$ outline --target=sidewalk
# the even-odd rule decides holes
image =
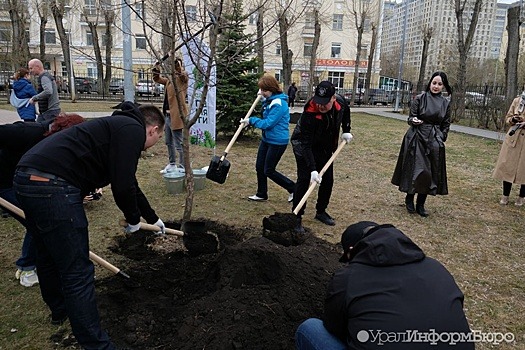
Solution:
[[[354,107],[350,109],[352,113],[366,113],[374,115],[406,121],[408,116],[394,112],[392,107]],[[502,133],[488,130],[462,126],[452,124],[450,130],[452,131],[495,140],[503,140],[505,133]],[[16,111],[12,111],[0,109],[0,124],[12,123],[20,119]],[[85,112],[79,113],[86,118],[93,118],[110,115],[112,112]],[[291,108],[290,113],[301,113],[303,109],[303,106],[298,106]]]
[[[21,120],[19,117],[17,112],[3,109],[0,109],[0,124],[4,124],[16,122]],[[100,117],[103,116],[109,116],[114,111],[105,111],[103,112],[78,112],[80,113],[78,114],[87,119]]]
[[[469,127],[452,124],[450,130],[455,132],[496,140],[503,140],[505,133],[497,132],[488,130]],[[408,116],[400,113],[393,112],[393,108],[383,107],[355,107],[351,108],[351,112],[356,113],[366,113],[400,120],[407,121]]]

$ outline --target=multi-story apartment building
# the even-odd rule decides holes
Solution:
[[[350,88],[354,74],[357,40],[357,36],[352,9],[353,2],[342,0],[335,0],[327,2],[293,0],[286,3],[288,7],[287,16],[290,26],[288,30],[289,46],[293,53],[292,66],[292,81],[303,87],[310,78],[309,68],[313,39],[313,9],[318,10],[321,27],[320,43],[316,63],[316,74],[321,79],[330,79],[340,88]],[[121,14],[122,2],[111,0],[67,0],[63,23],[71,43],[71,62],[65,62],[60,41],[53,17],[50,11],[45,29],[46,56],[44,62],[46,68],[57,76],[66,76],[66,65],[71,63],[75,75],[97,77],[97,67],[93,47],[93,36],[88,21],[96,24],[103,57],[105,53],[104,34],[106,26],[101,9],[112,9],[116,16],[110,28],[113,36],[112,63],[116,75],[123,63],[123,24]],[[150,47],[152,42],[155,51],[162,56],[159,16],[162,12],[162,4],[147,0],[130,2],[131,12],[131,37],[133,69],[137,80],[157,60]],[[277,18],[282,2],[266,3],[264,66],[266,71],[275,74],[279,79],[282,75],[282,66]],[[371,27],[373,22],[378,27],[382,13],[383,0],[363,1],[367,12],[363,37],[359,70],[359,82],[363,85],[371,42]],[[38,57],[40,38],[40,17],[35,7],[38,2],[28,1],[24,8],[30,19],[27,24],[30,52],[33,57]],[[0,56],[8,57],[10,51],[11,27],[7,5],[0,8]],[[202,22],[195,20],[202,13],[203,1],[189,0],[185,5],[186,17],[197,25]],[[246,16],[246,30],[255,34],[255,25],[257,18],[254,5],[247,2],[243,4]],[[378,54],[373,61],[372,87],[377,83],[380,70]],[[11,67],[10,60],[4,59],[0,71],[11,71],[17,67]],[[148,25],[143,25],[143,17]],[[6,4],[8,0],[0,0]]]
[[[390,2],[388,14],[385,18],[382,39],[382,54],[398,54],[404,49],[404,62],[407,67],[412,67],[414,72],[419,72],[423,47],[423,38],[426,30],[432,31],[428,54],[425,76],[429,76],[433,71],[447,68],[457,60],[457,24],[453,3],[449,1],[435,0],[403,0],[403,2]],[[481,62],[488,59],[494,59],[500,57],[501,48],[507,5],[497,4],[497,0],[490,0],[483,3],[473,41],[469,53],[469,58]],[[467,7],[464,15],[465,31],[470,23],[473,1],[467,3]],[[401,48],[402,35],[405,28],[405,47]]]

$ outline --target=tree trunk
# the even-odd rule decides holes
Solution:
[[[279,17],[279,30],[280,36],[281,52],[283,69],[282,74],[283,82],[285,87],[289,86],[291,82],[291,72],[292,58],[293,52],[289,49],[288,42],[288,38],[287,34],[289,27],[288,19],[286,17],[286,13],[284,10]]]
[[[362,45],[363,27],[362,25],[357,27],[357,44],[356,49],[357,49],[355,61],[354,73],[352,93],[350,102],[350,106],[354,106],[356,94],[360,93],[358,89],[359,69],[361,53]]]
[[[109,87],[112,75],[112,53],[113,43],[112,28],[114,24],[115,19],[115,15],[114,11],[110,10],[104,10],[105,28],[105,34],[106,38],[105,47],[105,74],[104,78],[103,91],[105,95],[109,95]]]
[[[364,88],[365,90],[364,97],[364,101],[366,101],[366,103],[369,103],[369,92],[371,80],[373,65],[376,45],[377,37],[377,29],[375,24],[372,24],[372,34],[369,54],[366,75]]]
[[[23,3],[16,0],[9,0],[9,13],[13,32],[12,33],[12,40],[13,48],[17,49],[13,50],[12,59],[12,64],[14,69],[21,67],[26,66],[30,56],[27,34],[26,33],[26,23],[27,19],[26,17],[27,9],[23,7]]]
[[[319,40],[321,33],[321,27],[319,17],[319,12],[317,9],[313,11],[314,17],[314,37],[312,45],[312,50],[310,59],[309,74],[308,86],[307,97],[307,101],[311,97],[315,86],[317,86],[319,82],[319,77],[315,73],[316,64],[317,52],[319,45]]]
[[[455,13],[457,24],[457,28],[458,38],[457,42],[459,55],[459,63],[458,67],[456,88],[455,88],[453,101],[456,113],[452,118],[453,122],[460,120],[465,115],[465,88],[467,61],[468,55],[474,36],[483,0],[475,0],[473,11],[469,17],[471,19],[466,37],[464,35],[464,16],[466,0],[455,0]]]
[[[425,27],[423,30],[423,44],[419,74],[418,80],[417,87],[418,92],[423,91],[425,84],[425,74],[427,61],[428,57],[428,53],[430,41],[432,37],[433,31],[433,27]]]
[[[520,29],[521,24],[520,17],[520,7],[513,7],[508,9],[507,16],[507,21],[508,43],[505,61],[505,90],[506,88],[505,97],[506,95],[505,102],[506,110],[509,108],[512,101],[519,93],[518,86],[518,65],[520,41]]]
[[[64,12],[64,0],[59,0],[57,1],[52,1],[50,5],[51,9],[59,36],[64,57],[64,62],[66,62],[66,69],[69,77],[73,77],[73,73],[71,70],[71,64],[68,64],[71,62],[69,38],[66,34],[65,29],[63,25]],[[70,87],[70,91],[71,89],[74,87]]]
[[[262,4],[258,9],[257,24],[256,22],[257,42],[257,48],[258,68],[258,72],[263,74],[264,70],[264,25],[263,27],[264,11]]]

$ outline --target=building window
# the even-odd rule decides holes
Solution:
[[[136,20],[143,20],[146,18],[145,15],[145,10],[143,4],[144,3],[138,2],[135,4],[135,8]]]
[[[275,54],[277,55],[281,55],[281,46],[282,45],[278,44],[277,43],[276,48]]]
[[[258,14],[256,13],[252,13],[251,15],[250,13],[249,20],[249,24],[252,25],[256,25],[258,20]]]
[[[146,48],[146,39],[144,35],[136,35],[136,49],[140,49],[145,50]]]
[[[55,30],[53,29],[45,29],[45,43],[48,44],[56,44],[56,37]]]
[[[331,52],[331,58],[341,58],[341,43],[332,43]]]
[[[282,78],[282,70],[278,69],[275,72],[275,77],[278,82],[281,82]]]
[[[336,31],[342,31],[343,29],[343,15],[341,14],[334,14],[333,17],[333,27],[332,29]]]
[[[88,16],[92,16],[97,14],[96,0],[85,0],[84,5],[85,3],[84,10],[84,14]]]
[[[310,57],[312,56],[312,52],[313,46],[312,48],[312,43],[304,43],[304,52],[303,56],[306,57]]]
[[[311,12],[309,12],[305,14],[305,28],[308,29],[314,29],[315,25],[315,18],[313,13]]]
[[[335,86],[337,91],[340,93],[340,91],[339,90],[344,88],[344,72],[333,72],[329,71],[328,76],[328,80]]]
[[[87,73],[88,77],[95,78],[97,78],[97,70],[96,63],[91,62],[87,62]]]
[[[188,22],[195,22],[197,19],[197,10],[196,6],[188,5],[186,7],[186,17]]]
[[[86,45],[89,46],[93,46],[93,35],[91,31],[87,31],[86,34]]]
[[[11,41],[11,33],[12,29],[9,27],[0,27],[0,42],[7,42]]]

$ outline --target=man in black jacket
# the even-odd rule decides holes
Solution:
[[[297,165],[297,180],[293,200],[293,211],[306,193],[311,182],[316,182],[320,184],[316,207],[316,219],[328,225],[335,225],[335,221],[326,211],[330,200],[333,184],[333,165],[328,168],[321,179],[319,172],[328,161],[338,146],[339,134],[339,128],[343,132],[340,138],[349,143],[352,139],[350,121],[350,109],[343,97],[335,94],[335,87],[328,81],[323,81],[315,88],[315,96],[306,102],[303,112],[297,123],[291,138],[291,142]],[[299,225],[295,230],[299,233],[305,233],[300,221],[306,206],[306,202],[298,213]]]
[[[87,193],[110,184],[115,202],[123,213],[128,224],[126,232],[136,232],[140,227],[140,217],[144,218],[148,223],[159,226],[159,231],[164,231],[164,225],[150,205],[138,185],[135,175],[141,152],[155,144],[163,135],[164,117],[159,109],[151,105],[137,107],[131,102],[121,105],[122,111],[115,111],[112,116],[100,118],[78,125],[44,139],[25,154],[19,162],[14,180],[14,187],[19,202],[26,215],[27,228],[32,231],[37,250],[37,266],[42,296],[51,311],[52,322],[60,323],[69,318],[73,333],[81,347],[87,349],[115,349],[105,331],[101,329],[94,291],[94,268],[89,256],[88,222],[84,211],[83,198]]]
[[[379,225],[375,222],[363,221],[349,226],[344,232],[341,241],[345,252],[339,261],[348,263],[348,265],[336,271],[329,284],[325,302],[324,320],[310,319],[304,322],[297,331],[296,338],[298,349],[315,349],[315,343],[322,339],[324,344],[320,349],[429,349],[475,349],[472,340],[467,341],[470,331],[463,309],[463,295],[449,272],[438,261],[425,256],[424,252],[404,234],[392,225]],[[429,343],[439,337],[435,344]],[[454,333],[454,338],[448,338]]]

